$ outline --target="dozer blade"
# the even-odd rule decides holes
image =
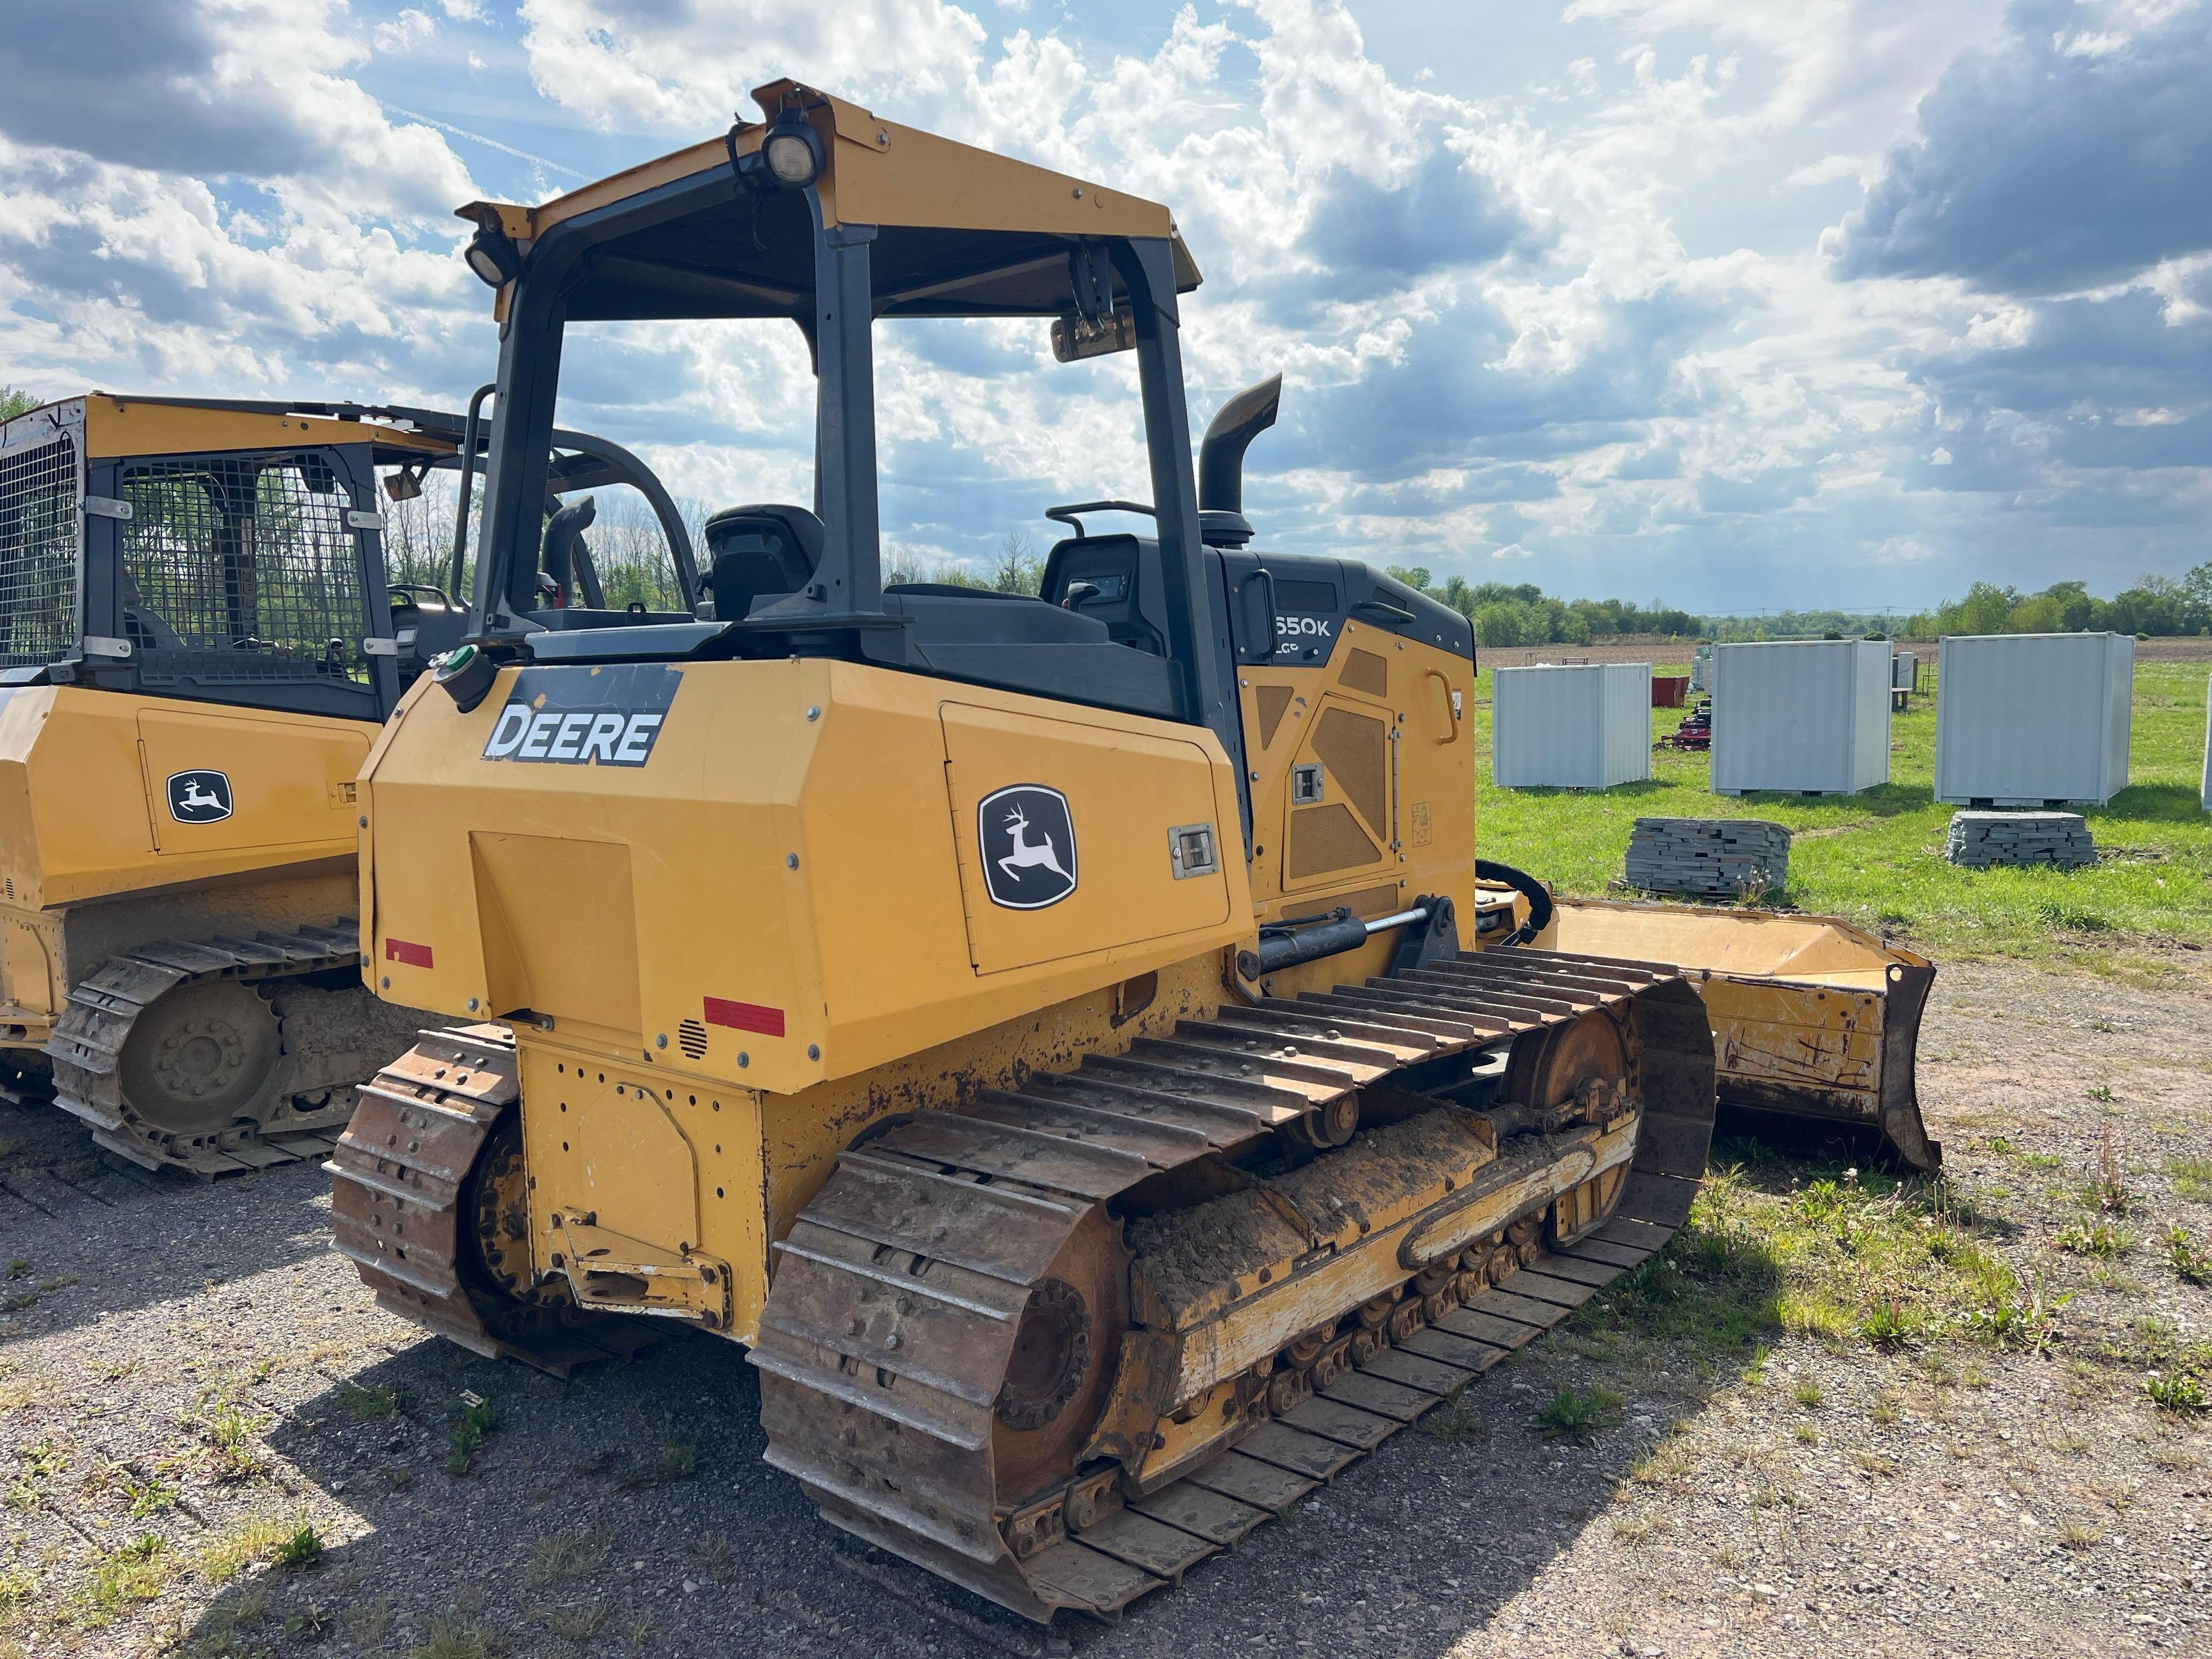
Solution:
[[[1840,920],[1662,904],[1560,900],[1553,921],[1535,942],[1540,948],[1678,964],[1693,972],[1713,1026],[1719,1098],[1726,1104],[1873,1127],[1911,1165],[1931,1172],[1940,1166],[1941,1147],[1926,1136],[1915,1088],[1917,1031],[1935,971],[1933,963]]]

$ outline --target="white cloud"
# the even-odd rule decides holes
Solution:
[[[2072,574],[2085,544],[2148,564],[2187,560],[2205,538],[2212,236],[2189,221],[2127,270],[2060,304],[1988,284],[1966,264],[1845,276],[1858,222],[1819,234],[1815,186],[1897,179],[1900,149],[1944,139],[1947,74],[2028,38],[1994,0],[1821,0],[1758,8],[1728,0],[1577,0],[1529,88],[1478,98],[1457,86],[1447,54],[1389,70],[1336,0],[1238,0],[1188,6],[1119,52],[1097,46],[1058,9],[938,0],[858,0],[831,13],[759,0],[526,0],[521,56],[461,54],[487,105],[450,109],[395,63],[449,25],[492,21],[477,0],[427,0],[378,22],[325,0],[206,0],[157,9],[99,77],[0,42],[0,379],[40,386],[332,392],[446,402],[485,376],[495,345],[481,289],[456,262],[452,205],[481,191],[460,157],[525,194],[584,155],[537,135],[577,124],[671,147],[722,131],[752,86],[789,73],[921,125],[1169,202],[1208,280],[1182,307],[1194,423],[1232,391],[1279,368],[1287,380],[1282,425],[1253,450],[1250,501],[1267,546],[1367,551],[1447,573],[1528,575],[1559,592],[1647,592],[1660,565],[1673,597],[1698,605],[1923,600],[1977,575]],[[976,556],[1048,501],[1145,489],[1130,362],[1054,365],[1036,324],[886,325],[879,349],[886,542],[915,557]],[[808,498],[811,382],[799,337],[787,325],[634,325],[575,331],[564,364],[564,414],[647,453],[681,491],[715,501]],[[2047,62],[2080,77],[2134,71],[2145,41],[2203,15],[2191,0],[2013,0]],[[2049,44],[2063,15],[2068,37],[2126,37],[2086,57]],[[2094,124],[2061,96],[2046,118],[2059,137]],[[1717,198],[1750,204],[1717,230],[1702,212]],[[543,118],[526,130],[477,111],[505,105]]]
[[[378,51],[389,55],[405,56],[432,40],[439,31],[436,21],[421,9],[410,9],[402,10],[395,20],[376,25],[371,34]]]

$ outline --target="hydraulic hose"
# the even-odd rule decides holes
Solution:
[[[1478,858],[1474,868],[1479,879],[1505,883],[1528,899],[1531,907],[1528,919],[1499,943],[1508,946],[1525,945],[1539,935],[1552,921],[1555,908],[1548,890],[1538,880],[1512,866]]]

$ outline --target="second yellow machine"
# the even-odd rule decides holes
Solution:
[[[1684,1218],[1704,1164],[1715,1105],[1715,1046],[1698,988],[1666,964],[1534,949],[1514,891],[1478,880],[1468,620],[1353,560],[1259,555],[1240,506],[1243,449],[1276,413],[1272,382],[1221,410],[1194,465],[1178,345],[1179,297],[1200,280],[1164,207],[895,125],[782,82],[757,93],[765,119],[534,210],[478,204],[470,263],[500,289],[503,350],[474,637],[403,704],[363,772],[364,916],[380,994],[479,1022],[422,1043],[372,1084],[334,1160],[337,1240],[386,1304],[476,1349],[559,1368],[617,1346],[647,1315],[750,1345],[769,1450],[835,1523],[1032,1617],[1115,1611],[1261,1522],[1646,1258]],[[707,600],[696,620],[658,624],[538,600],[543,466],[564,347],[592,321],[710,317],[795,322],[816,367],[814,501],[733,507],[708,521]],[[879,580],[875,336],[907,318],[1048,319],[1061,361],[1133,352],[1148,498],[1064,507],[1039,599]],[[1114,392],[1113,365],[1060,371]]]

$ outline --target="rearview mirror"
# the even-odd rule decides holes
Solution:
[[[1137,343],[1134,313],[1125,300],[1093,323],[1071,312],[1054,320],[1051,338],[1055,358],[1063,363],[1133,349]]]

